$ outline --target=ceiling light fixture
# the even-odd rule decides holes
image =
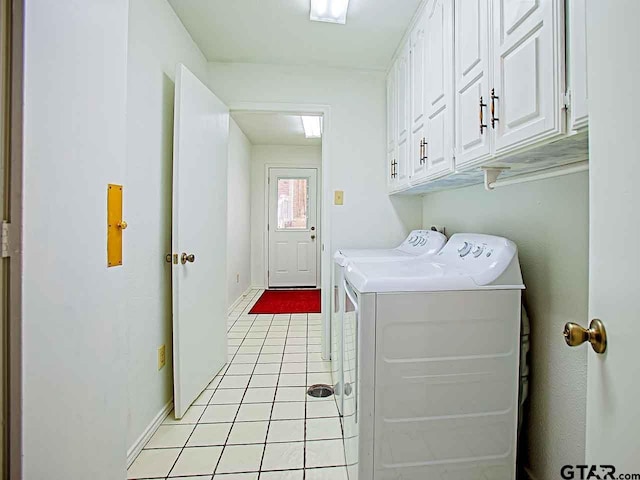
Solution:
[[[349,2],[349,0],[311,0],[310,20],[314,21],[344,24],[346,23],[346,19]]]
[[[303,126],[305,133],[305,138],[322,138],[322,117],[318,116],[301,116]]]

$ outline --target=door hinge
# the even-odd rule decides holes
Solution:
[[[268,270],[267,273],[268,279],[270,276],[270,270]]]
[[[2,258],[6,258],[11,256],[11,250],[12,250],[10,242],[10,234],[11,224],[6,221],[2,221],[1,238],[1,254]]]
[[[564,109],[566,110],[570,110],[571,106],[571,90],[568,90],[564,93],[563,97]]]
[[[270,228],[270,224],[267,225],[267,229],[269,232]]]

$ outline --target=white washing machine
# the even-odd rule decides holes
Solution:
[[[353,261],[347,266],[345,274],[344,359],[344,434],[349,480],[515,480],[516,466],[520,348],[521,294],[523,286],[516,246],[505,238],[476,234],[456,234],[431,260],[379,263]]]
[[[447,241],[446,236],[436,231],[426,230],[413,230],[399,247],[391,249],[348,249],[338,250],[334,256],[334,269],[332,283],[333,287],[331,325],[331,347],[332,379],[335,391],[335,397],[340,414],[343,410],[342,393],[342,326],[343,304],[341,300],[344,296],[343,283],[345,266],[351,261],[356,260],[379,262],[395,261],[429,257],[440,251]]]

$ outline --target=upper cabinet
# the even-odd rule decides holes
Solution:
[[[568,44],[567,53],[567,70],[568,86],[566,102],[569,112],[569,130],[580,130],[588,127],[588,91],[587,84],[586,19],[586,0],[567,0],[567,40]]]
[[[452,80],[453,76],[453,0],[431,0],[426,7],[426,28],[427,40],[425,49],[426,53],[426,94],[427,136],[423,149],[427,164],[427,177],[432,178],[440,177],[453,171],[453,139],[454,121],[453,103],[454,93]]]
[[[488,104],[491,87],[490,54],[490,0],[455,0],[455,30],[456,34],[455,57],[456,164],[462,166],[490,158],[492,145],[490,132]]]
[[[395,139],[396,155],[390,160],[398,162],[396,179],[389,191],[414,189],[418,192],[429,190],[420,187],[428,184],[461,185],[456,179],[476,183],[482,172],[479,167],[496,165],[501,162],[529,170],[553,167],[563,162],[563,152],[573,156],[565,162],[583,160],[586,155],[586,135],[551,158],[547,146],[588,125],[586,85],[585,0],[567,0],[568,27],[565,27],[565,0],[426,0],[390,73],[388,83],[397,92],[395,97],[388,94],[389,111],[397,115],[398,129]],[[523,154],[545,146],[544,158]],[[565,51],[565,29],[569,48]],[[401,147],[407,139],[407,148]]]
[[[409,45],[407,44],[398,57],[387,77],[387,183],[389,191],[396,191],[404,188],[408,185],[409,173],[410,127],[410,119],[409,114],[410,110]]]
[[[564,2],[559,0],[493,0],[493,34],[492,45],[493,75],[490,96],[491,127],[495,132],[495,153],[500,153],[564,133],[564,44],[563,39],[564,25],[563,18]]]

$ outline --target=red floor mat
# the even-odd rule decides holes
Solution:
[[[261,296],[249,313],[252,314],[269,314],[292,313],[321,313],[321,291],[319,290],[266,290]]]

